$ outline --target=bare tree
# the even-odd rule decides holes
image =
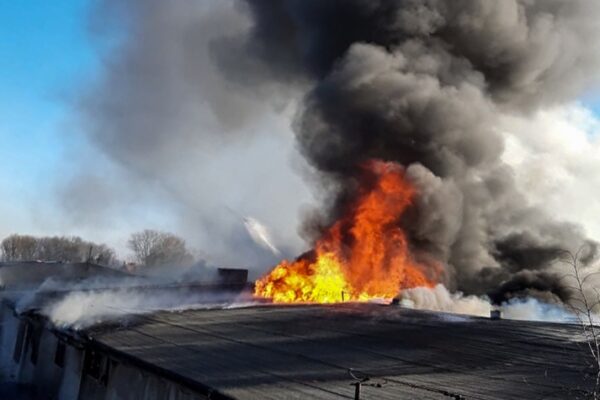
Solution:
[[[20,235],[14,234],[4,239],[0,244],[3,261],[26,261],[37,260],[48,261],[81,262],[88,261],[95,262],[102,265],[112,265],[116,263],[116,258],[115,253],[112,249],[105,245],[86,241],[79,237],[36,237],[25,235]]]
[[[58,237],[43,237],[38,239],[37,259],[49,261],[76,262],[86,261],[86,246],[81,238],[77,237]]]
[[[5,238],[0,245],[2,253],[2,259],[5,261],[23,261],[35,259],[35,254],[37,246],[37,239],[31,236],[14,234]]]
[[[118,265],[117,257],[115,251],[111,248],[103,244],[90,244],[91,248],[91,254],[89,254],[89,261],[96,263],[94,264],[109,266]]]
[[[128,242],[128,246],[134,253],[137,260],[140,264],[145,264],[149,258],[153,248],[157,246],[161,239],[162,233],[158,231],[145,229],[147,230],[139,232],[133,233],[130,237]]]
[[[595,312],[600,306],[600,292],[596,286],[592,284],[591,278],[596,275],[600,274],[600,271],[585,271],[580,261],[582,252],[587,248],[584,244],[575,254],[569,251],[564,251],[561,261],[567,264],[571,267],[572,272],[564,276],[569,280],[569,287],[572,291],[572,295],[567,303],[567,306],[577,318],[578,322],[581,327],[583,336],[592,361],[592,366],[595,375],[594,380],[594,386],[590,396],[595,400],[600,399],[600,328],[597,324],[597,318]]]
[[[175,235],[170,233],[151,230],[146,230],[132,234],[128,242],[128,246],[134,253],[138,262],[147,266],[176,265],[185,265],[193,263],[193,257],[186,246],[185,240]]]

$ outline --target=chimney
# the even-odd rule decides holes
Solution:
[[[494,309],[490,311],[490,319],[493,320],[500,320],[501,318],[501,310],[498,309]]]

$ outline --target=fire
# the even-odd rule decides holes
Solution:
[[[423,266],[418,264],[411,256],[406,236],[398,224],[399,219],[412,202],[416,193],[414,188],[404,177],[403,169],[396,163],[373,160],[363,165],[357,196],[348,206],[344,215],[329,227],[317,242],[313,251],[292,262],[284,260],[267,275],[256,281],[255,295],[271,299],[275,302],[289,303],[297,302],[333,303],[347,301],[364,301],[377,298],[390,299],[398,295],[401,289],[422,286],[434,287],[434,283],[425,276]]]

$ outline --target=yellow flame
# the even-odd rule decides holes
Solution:
[[[259,279],[256,283],[256,290],[262,293],[264,297],[272,298],[276,302],[290,303],[295,302],[335,303],[349,300],[347,296],[349,292],[345,277],[342,271],[341,265],[333,253],[325,253],[320,255],[316,261],[305,266],[310,270],[310,274],[297,274],[288,261],[283,261],[266,277]]]

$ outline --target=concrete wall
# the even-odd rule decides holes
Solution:
[[[132,363],[119,360],[111,354],[89,348],[72,338],[60,338],[52,331],[44,327],[44,322],[17,317],[9,305],[3,303],[0,307],[0,381],[34,385],[40,398],[67,400],[132,400],[137,399],[164,400],[203,400],[207,398],[179,384],[159,375],[142,369]],[[57,352],[64,355],[57,357]],[[15,362],[14,355],[19,356]]]

